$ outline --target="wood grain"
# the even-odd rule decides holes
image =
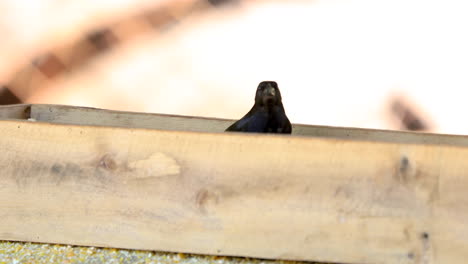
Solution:
[[[236,120],[170,115],[130,112],[116,111],[92,108],[78,107],[58,105],[31,105],[31,117],[39,121],[66,124],[136,128],[200,132],[222,132]],[[334,127],[326,126],[293,124],[293,130],[292,134],[296,136],[307,136],[370,141],[417,144],[442,144],[460,146],[468,146],[468,137],[462,136],[396,131],[342,127]]]
[[[25,119],[29,118],[30,114],[30,105],[26,104],[18,104],[14,105],[4,105],[0,106],[0,120],[11,119]]]
[[[0,239],[168,251],[281,259],[326,261],[344,263],[464,263],[468,256],[468,194],[468,148],[459,146],[359,141],[323,138],[227,133],[204,133],[93,126],[64,125],[22,121],[0,121],[1,172],[0,177]]]

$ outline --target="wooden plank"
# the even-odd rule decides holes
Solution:
[[[1,120],[10,119],[28,119],[30,115],[30,105],[28,104],[17,104],[13,105],[4,105],[0,106],[0,118]]]
[[[108,126],[138,128],[144,128],[166,130],[190,131],[197,132],[222,132],[235,121],[233,120],[169,115],[129,112],[115,111],[92,108],[76,107],[56,105],[32,105],[31,117],[39,121],[67,124]],[[383,130],[321,126],[293,124],[293,135],[300,136],[308,136],[332,138],[386,142],[420,144],[444,144],[451,145],[468,146],[468,137],[464,136],[443,135],[437,134],[408,132]]]
[[[99,126],[109,126],[133,128],[142,128],[168,130],[178,130],[200,132],[223,132],[232,122],[231,120],[215,119],[196,117],[156,114],[118,111],[84,107],[76,107],[60,105],[33,105],[31,109],[31,117],[39,121],[56,123]]]
[[[128,248],[281,259],[326,261],[342,263],[465,263],[468,256],[468,162],[468,148],[443,145],[425,145],[256,134],[216,133],[201,133],[91,126],[60,125],[36,122],[0,121],[0,171],[0,239]]]

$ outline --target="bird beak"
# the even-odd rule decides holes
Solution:
[[[271,86],[269,86],[265,91],[265,95],[268,96],[270,96],[275,97],[276,93],[275,88]]]

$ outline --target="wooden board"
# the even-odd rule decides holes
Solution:
[[[30,117],[30,105],[26,104],[18,104],[16,105],[8,105],[0,106],[0,120],[9,119],[26,119]]]
[[[99,126],[109,126],[133,128],[143,128],[167,130],[178,130],[200,132],[222,132],[234,121],[221,119],[171,115],[144,113],[117,111],[83,107],[76,107],[57,105],[33,105],[31,109],[31,117],[38,121],[67,124],[73,124]]]
[[[427,145],[304,137],[226,133],[201,133],[91,126],[62,125],[22,121],[0,121],[1,172],[0,177],[0,239],[128,248],[280,259],[326,261],[344,263],[465,263],[468,258],[468,193],[468,147],[426,144]]]
[[[183,116],[129,112],[106,110],[93,108],[77,107],[57,105],[31,105],[31,118],[39,121],[66,124],[101,126],[109,126],[133,128],[144,128],[166,130],[190,131],[197,132],[222,132],[234,122],[234,120]],[[468,146],[468,137],[463,136],[445,135],[426,133],[406,132],[398,131],[350,128],[309,125],[293,124],[293,135],[300,136],[307,136],[372,141],[402,143],[412,143],[423,144],[427,143],[436,144],[444,144],[461,146]]]

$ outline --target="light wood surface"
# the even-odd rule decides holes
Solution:
[[[11,119],[26,119],[30,117],[30,105],[26,104],[18,104],[16,105],[10,105],[0,106],[0,120]]]
[[[30,109],[25,111],[29,115],[26,117],[38,121],[65,124],[137,128],[200,132],[222,132],[236,120],[200,117],[131,112],[117,111],[93,108],[58,105],[50,105],[34,104],[32,105],[22,105],[6,106],[0,107],[0,119],[5,119],[12,118],[17,119],[21,117],[18,113],[22,113],[22,109]],[[293,124],[293,135],[298,136],[306,136],[356,140],[399,143],[418,144],[441,144],[459,146],[468,146],[468,137],[457,135],[449,135],[385,130],[381,130],[357,128]]]
[[[201,133],[128,128],[54,124],[38,122],[0,120],[1,175],[0,180],[0,239],[128,248],[281,259],[326,261],[345,263],[464,263],[468,257],[467,196],[468,178],[468,148],[460,146],[351,140],[324,138],[226,133]]]

